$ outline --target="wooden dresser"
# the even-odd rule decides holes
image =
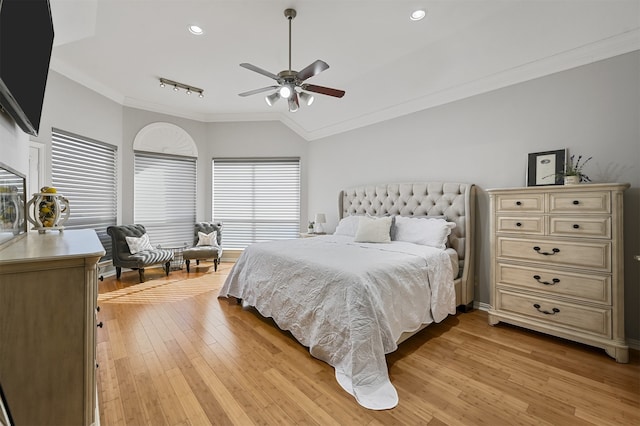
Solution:
[[[491,308],[489,312],[489,323],[494,325],[501,321],[602,348],[618,362],[628,363],[628,347],[625,342],[624,323],[623,193],[629,184],[580,184],[576,185],[497,189],[488,190],[491,203]]]
[[[0,379],[15,425],[91,425],[100,421],[96,416],[96,383],[95,378],[97,271],[97,263],[104,250],[94,230],[67,230],[63,232],[31,233],[0,251]]]

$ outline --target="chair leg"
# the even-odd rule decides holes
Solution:
[[[138,269],[139,273],[139,278],[141,283],[144,283],[145,279],[144,270],[144,268],[140,268]]]
[[[165,264],[165,268],[166,276],[168,276],[170,271],[170,262],[166,262]]]
[[[190,271],[190,261],[191,260],[187,259],[185,261],[187,273],[191,272]]]
[[[214,259],[214,272],[217,272],[218,260],[216,259]]]
[[[200,259],[196,259],[196,265],[199,265]]]
[[[121,267],[116,267],[116,278],[119,279],[120,279],[121,275],[122,269]]]

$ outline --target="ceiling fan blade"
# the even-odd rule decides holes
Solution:
[[[304,90],[316,93],[322,94],[339,98],[343,97],[346,91],[326,87],[309,84],[305,84],[300,87]]]
[[[238,95],[244,97],[272,90],[279,88],[279,86],[267,86],[269,87],[265,87],[241,93]]]
[[[321,60],[317,60],[297,73],[296,78],[301,82],[320,73],[321,72],[329,68],[329,65],[325,62]]]
[[[275,80],[279,80],[278,76],[270,72],[251,64],[247,63],[241,63],[240,66],[242,67],[261,74],[266,76]]]

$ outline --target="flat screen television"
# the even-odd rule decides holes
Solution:
[[[54,36],[54,31],[50,8],[49,0],[0,0],[0,105],[15,121],[22,130],[34,136],[38,134]]]

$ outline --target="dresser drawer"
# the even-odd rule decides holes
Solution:
[[[495,203],[497,213],[498,212],[515,212],[519,211],[524,212],[538,212],[542,213],[544,210],[544,194],[505,194],[501,195],[497,195]]]
[[[499,216],[496,220],[497,232],[508,232],[544,235],[545,232],[544,227],[544,218],[541,216],[525,217],[503,216]]]
[[[497,237],[496,256],[502,259],[508,259],[530,261],[552,265],[557,265],[582,268],[610,272],[611,246],[610,241],[594,242],[582,242],[549,240],[521,239],[505,237]]]
[[[549,269],[534,267],[527,267],[498,263],[496,270],[496,281],[499,286],[511,286],[517,288],[545,292],[551,294],[560,295],[597,303],[610,304],[611,300],[611,280],[609,275],[589,275],[577,273],[562,272]]]
[[[577,237],[600,238],[611,238],[611,220],[610,216],[580,218],[576,218],[557,216],[550,216],[550,230],[549,234],[552,236],[566,236]]]
[[[571,213],[575,212],[590,213],[610,213],[611,209],[610,196],[610,192],[600,191],[592,192],[553,193],[549,194],[549,212],[554,213]]]
[[[550,324],[567,327],[607,337],[611,337],[611,309],[577,305],[545,298],[515,293],[498,288],[497,301],[497,309],[529,317]]]

